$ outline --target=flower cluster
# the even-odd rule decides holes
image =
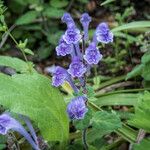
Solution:
[[[84,83],[86,74],[88,73],[90,69],[93,65],[97,65],[102,58],[102,55],[99,50],[97,46],[99,42],[102,43],[106,44],[112,42],[113,42],[113,34],[110,30],[107,23],[103,22],[98,25],[94,34],[93,39],[91,42],[89,41],[88,32],[89,25],[92,19],[91,18],[87,13],[82,14],[80,21],[82,25],[83,29],[83,32],[80,32],[80,31],[77,27],[73,19],[69,13],[65,13],[61,19],[63,23],[66,23],[67,27],[67,28],[66,32],[62,36],[59,42],[59,44],[56,48],[57,55],[59,56],[63,56],[70,55],[71,57],[71,62],[68,70],[64,68],[57,66],[53,72],[52,83],[53,86],[57,87],[61,85],[66,82],[68,82],[69,83],[76,94],[81,90],[81,88],[85,90],[86,88]],[[67,112],[70,119],[83,119],[85,115],[88,110],[86,104],[86,95],[82,96],[80,96],[73,98],[67,107]],[[79,79],[80,83],[81,83],[80,86],[76,86],[74,82],[73,83],[73,79]],[[89,45],[86,47],[84,46]]]

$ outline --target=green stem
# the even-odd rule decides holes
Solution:
[[[19,46],[19,44],[18,43],[10,32],[8,32],[9,35],[16,45],[18,48]],[[23,50],[21,49],[20,49],[23,55],[26,62],[28,62],[27,58]]]
[[[86,140],[87,136],[87,129],[84,129],[82,133],[82,141],[84,146],[84,150],[88,150],[87,138]]]

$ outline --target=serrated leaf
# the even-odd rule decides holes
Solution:
[[[66,108],[65,103],[62,96],[57,89],[53,88],[50,83],[50,80],[42,75],[38,74],[34,74],[30,75],[26,74],[17,74],[12,76],[8,76],[3,74],[0,74],[0,104],[9,109],[13,112],[28,116],[32,119],[39,128],[44,138],[49,141],[65,141],[68,137],[68,119],[66,113]]]
[[[136,29],[141,28],[150,27],[150,21],[135,21],[133,22],[129,22],[131,23],[124,24],[113,29],[112,28],[112,32],[116,32],[124,30],[128,30],[138,28]]]
[[[48,7],[48,9],[47,7],[43,13],[45,16],[52,18],[61,18],[65,12],[63,9],[59,9],[51,7]]]
[[[138,65],[132,70],[132,71],[127,74],[126,79],[127,80],[134,77],[139,76],[141,75],[144,67],[144,65],[142,64]]]
[[[55,7],[56,8],[60,8],[64,7],[68,5],[68,1],[64,0],[51,0],[50,2],[51,6]]]
[[[24,61],[20,59],[12,57],[6,56],[0,56],[0,66],[4,66],[9,67],[14,69],[18,72],[25,73],[29,72],[29,68],[28,64]],[[35,72],[34,68],[33,71]]]
[[[109,113],[105,111],[99,111],[97,112],[96,112],[91,121],[91,123],[94,129],[97,129],[101,131],[101,132],[105,131],[103,132],[111,132],[121,127],[121,122],[119,117],[114,113]]]
[[[36,18],[38,16],[39,12],[35,11],[29,11],[16,20],[16,24],[19,25],[21,25],[33,23],[33,22]]]
[[[89,127],[90,121],[92,117],[92,110],[89,109],[84,118],[85,119],[74,121],[74,126],[75,124],[76,129],[81,130],[82,130]]]
[[[138,103],[138,99],[140,94],[124,93],[121,93],[117,94],[112,94],[104,96],[102,96],[96,99],[98,100],[94,101],[95,104],[101,107],[102,106],[113,106],[120,105],[118,106],[123,105],[130,106],[134,106]]]
[[[149,140],[145,139],[143,140],[138,144],[134,144],[133,146],[133,150],[149,150],[150,146],[150,140],[148,139]]]
[[[140,129],[141,128],[149,132],[150,132],[150,125],[149,127],[150,121],[150,94],[149,92],[145,92],[142,98],[141,103],[140,101],[135,109],[135,114],[132,118],[132,119],[128,121],[129,124],[136,127]]]
[[[146,64],[145,64],[142,74],[142,76],[145,80],[150,81],[150,62]]]

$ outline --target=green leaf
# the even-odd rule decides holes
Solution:
[[[21,25],[33,23],[33,22],[36,18],[38,16],[39,12],[35,11],[29,11],[16,20],[16,24],[19,25]]]
[[[0,74],[0,104],[7,108],[11,111],[15,113],[17,113],[28,116],[32,119],[39,128],[45,140],[52,141],[66,141],[68,137],[68,120],[66,112],[66,108],[65,103],[62,96],[57,89],[56,89],[52,87],[49,79],[39,74],[34,74],[30,75],[26,74],[17,74],[12,76],[8,76],[3,74]]]
[[[33,51],[27,48],[25,48],[24,51],[26,54],[34,55]]]
[[[116,0],[105,0],[102,4],[101,2],[101,6],[114,2]]]
[[[95,104],[101,107],[102,106],[111,106],[109,105],[113,106],[117,105],[121,106],[119,105],[135,106],[137,104],[138,100],[139,94],[125,93],[119,93],[117,94],[113,94],[99,97],[96,101],[94,101]]]
[[[50,2],[51,6],[56,7],[54,8],[59,8],[66,7],[68,5],[68,1],[64,0],[51,0]]]
[[[150,51],[146,52],[142,57],[141,60],[143,64],[149,63],[150,61]]]
[[[148,139],[149,140],[145,139],[143,140],[138,144],[134,144],[133,146],[133,150],[148,150],[150,147],[150,140]]]
[[[100,130],[102,133],[105,132],[103,133],[108,132],[106,133],[110,132],[111,132],[121,127],[121,122],[119,117],[114,113],[109,113],[105,111],[99,111],[95,113],[91,121],[91,123],[94,129],[97,129]]]
[[[150,27],[150,21],[136,21],[132,22],[129,23],[125,24],[124,24],[113,29],[112,28],[112,32],[116,32],[124,30],[128,30],[137,28],[141,28]]]
[[[140,76],[142,73],[144,66],[143,64],[139,64],[141,65],[137,65],[132,71],[127,74],[126,79],[127,80],[131,78],[133,78],[137,76]]]
[[[75,124],[76,129],[82,130],[88,127],[90,123],[90,121],[92,117],[92,111],[89,109],[84,118],[85,119],[74,121],[74,126]]]
[[[65,10],[61,9],[59,9],[51,7],[47,7],[43,13],[45,16],[52,18],[61,18],[62,16],[65,12]]]
[[[150,62],[146,64],[145,64],[142,74],[142,76],[145,80],[150,81]]]
[[[135,114],[130,121],[128,121],[130,125],[134,126],[138,128],[141,128],[149,132],[150,132],[150,125],[149,127],[150,123],[150,94],[149,92],[145,92],[141,100],[138,104],[136,108],[135,109]]]
[[[9,67],[14,69],[18,72],[25,73],[29,72],[29,67],[27,63],[20,59],[7,56],[0,56],[0,66],[4,66]],[[35,73],[35,70],[34,71]]]

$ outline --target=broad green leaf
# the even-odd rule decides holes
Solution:
[[[61,18],[62,16],[65,12],[63,9],[59,9],[51,7],[47,7],[43,13],[45,16],[52,18]]]
[[[0,56],[0,66],[4,66],[9,67],[14,69],[18,72],[25,73],[29,72],[29,67],[27,63],[20,59],[7,56]],[[31,67],[32,67],[31,61],[30,63]],[[34,71],[35,73],[35,70]]]
[[[108,106],[112,105],[110,106],[120,105],[135,106],[137,104],[138,100],[139,94],[125,93],[120,93],[116,94],[113,94],[99,97],[96,101],[94,101],[95,104],[101,106]]]
[[[134,144],[133,146],[133,150],[149,150],[150,146],[150,140],[149,139],[145,139],[143,140],[138,144]]]
[[[133,21],[135,22],[131,22],[117,27],[113,29],[112,28],[112,32],[116,32],[124,30],[128,30],[138,28],[143,28],[150,27],[150,21]]]
[[[101,131],[102,133],[105,132],[103,133],[107,132],[111,132],[121,127],[121,122],[119,117],[114,113],[109,113],[105,111],[99,111],[95,113],[91,121],[91,123],[93,127],[93,129],[97,129]]]
[[[55,7],[56,8],[60,8],[64,7],[68,5],[68,1],[64,0],[51,0],[50,2],[51,6]]]
[[[129,124],[138,128],[141,128],[149,132],[150,132],[150,94],[149,92],[145,92],[142,98],[141,103],[140,101],[135,109],[135,114],[129,122]]]
[[[142,74],[142,76],[145,80],[150,81],[150,62],[146,64],[145,64]]]
[[[11,111],[15,113],[17,113],[28,116],[32,119],[39,128],[44,138],[49,141],[65,141],[68,137],[68,119],[66,113],[66,108],[65,103],[62,96],[57,89],[56,89],[52,87],[49,79],[39,74],[34,74],[30,75],[26,74],[17,74],[12,76],[8,76],[3,74],[0,74],[0,104],[7,108]]]
[[[133,70],[127,74],[126,79],[127,80],[131,78],[133,78],[137,76],[141,76],[144,66],[143,64],[139,64],[141,65],[137,65],[134,69],[133,67]]]
[[[29,11],[16,20],[16,24],[19,25],[21,25],[33,23],[33,22],[36,18],[38,16],[39,12],[35,11]]]

